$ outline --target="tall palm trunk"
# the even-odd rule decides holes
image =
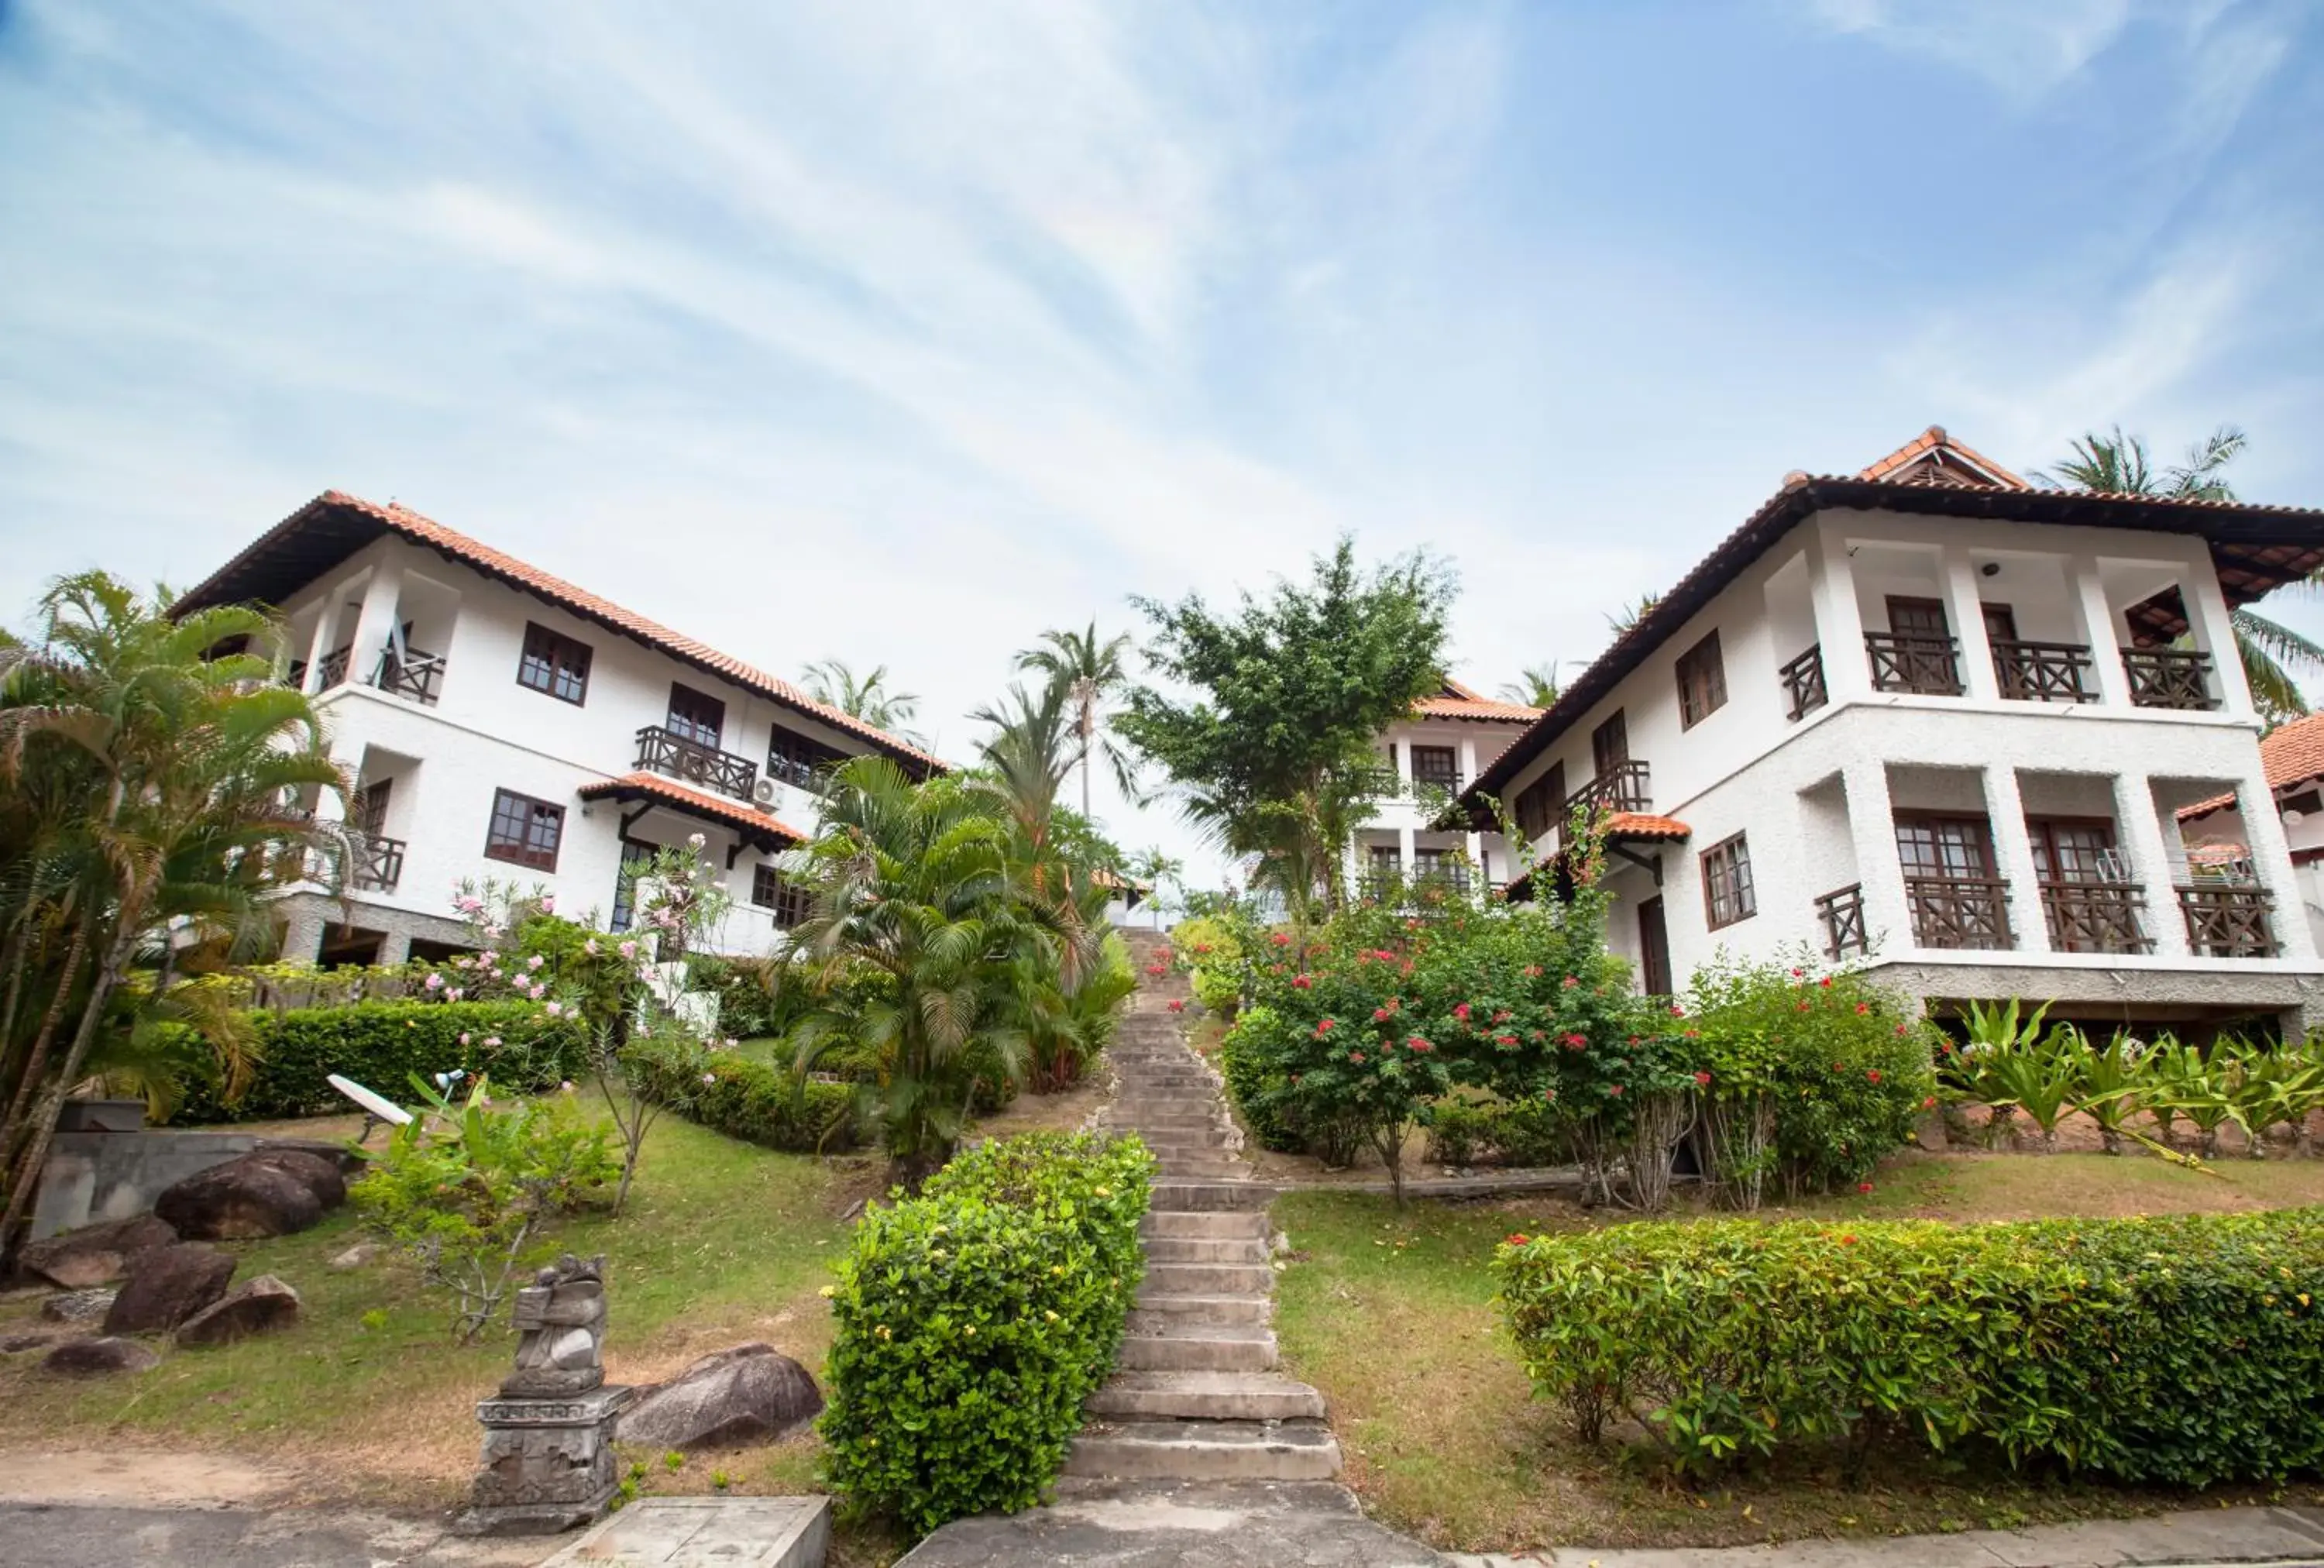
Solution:
[[[35,1095],[71,992],[88,955],[88,928],[86,921],[78,923],[57,985],[34,1040],[5,1121],[0,1121],[0,1172],[4,1172],[22,1140],[26,1110]]]
[[[67,1094],[80,1076],[81,1069],[95,1041],[101,1018],[135,950],[138,927],[126,909],[107,950],[61,1067],[42,1091],[30,1121],[30,1139],[12,1176],[5,1212],[0,1213],[0,1257],[14,1257],[16,1236],[28,1212],[34,1187],[46,1158]]]

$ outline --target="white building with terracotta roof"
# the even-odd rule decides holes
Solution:
[[[1872,968],[1942,1012],[1972,999],[2024,997],[2089,1022],[2324,1021],[2324,973],[2285,825],[2234,642],[2228,611],[2324,565],[2324,512],[2038,489],[1936,429],[1854,476],[1791,475],[1777,493],[1660,600],[1468,786],[1466,821],[1489,823],[1482,798],[1493,796],[1547,855],[1576,804],[1607,808],[1613,946],[1633,961],[1648,992],[1671,992],[1720,951],[1761,959],[1806,949]],[[2190,855],[2181,811],[2221,798],[2235,805],[2239,857]]]
[[[1489,827],[1467,830],[1440,827],[1435,820],[1445,801],[1462,793],[1540,714],[1540,709],[1489,699],[1448,678],[1440,691],[1415,704],[1409,719],[1391,726],[1380,739],[1384,770],[1395,777],[1351,844],[1350,881],[1358,889],[1394,879],[1438,881],[1463,892],[1501,886],[1515,875],[1515,858],[1504,835]]]
[[[916,746],[809,697],[786,682],[410,511],[330,491],[300,508],[184,597],[180,608],[246,602],[276,608],[289,629],[276,659],[284,678],[314,694],[335,754],[357,787],[349,826],[359,853],[341,895],[308,884],[281,897],[286,959],[389,963],[466,944],[468,933],[449,913],[455,884],[488,878],[547,888],[563,912],[623,929],[622,863],[699,833],[726,876],[734,910],[707,945],[724,953],[767,953],[803,909],[770,861],[814,830],[821,774],[842,759],[878,752],[921,778],[945,765]]]
[[[2289,851],[2298,903],[2315,943],[2324,951],[2324,713],[2287,723],[2264,737],[2259,748],[2273,810]],[[2251,837],[2241,802],[2234,796],[2221,796],[2188,807],[2180,814],[2181,833],[2192,874],[2220,878],[2253,876]]]

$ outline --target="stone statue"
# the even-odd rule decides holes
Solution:
[[[512,1319],[520,1335],[514,1371],[501,1384],[503,1398],[567,1397],[596,1388],[604,1383],[602,1346],[606,1317],[604,1254],[585,1262],[568,1252],[554,1266],[539,1270],[533,1284],[516,1291]]]

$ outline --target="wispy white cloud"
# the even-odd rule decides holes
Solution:
[[[1840,32],[1861,35],[1894,50],[1927,55],[1976,74],[2012,95],[2032,97],[2076,75],[2116,39],[2132,17],[2131,0],[1808,0],[1808,13],[1824,25]]]

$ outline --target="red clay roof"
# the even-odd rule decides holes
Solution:
[[[2324,777],[2324,714],[2315,714],[2282,724],[2260,741],[2260,750],[2266,779],[2272,791],[2281,792]],[[2190,821],[2236,805],[2236,796],[2231,792],[2181,808],[2177,815],[2180,821]]]
[[[948,767],[941,760],[835,707],[815,700],[789,683],[586,591],[399,504],[382,505],[337,490],[325,492],[272,529],[179,601],[176,613],[225,603],[278,603],[370,541],[330,524],[349,515],[404,538],[542,599],[865,741],[898,759],[941,771]],[[315,540],[322,549],[299,549],[303,535],[325,536]]]
[[[1542,710],[1526,706],[1480,698],[1431,696],[1415,702],[1413,712],[1417,715],[1470,720],[1529,724],[1540,716]]]
[[[2004,488],[2021,490],[2031,489],[2027,482],[1960,442],[1952,440],[1941,426],[1932,425],[1919,437],[1859,472],[1859,479],[1924,484],[1974,485],[1979,482]]]
[[[1606,838],[1683,842],[1692,835],[1688,825],[1673,818],[1647,814],[1616,813],[1608,818],[1603,827]]]
[[[583,800],[611,798],[646,800],[760,838],[780,838],[792,843],[805,843],[805,835],[770,815],[737,800],[702,791],[657,774],[637,771],[586,784],[576,792]]]

